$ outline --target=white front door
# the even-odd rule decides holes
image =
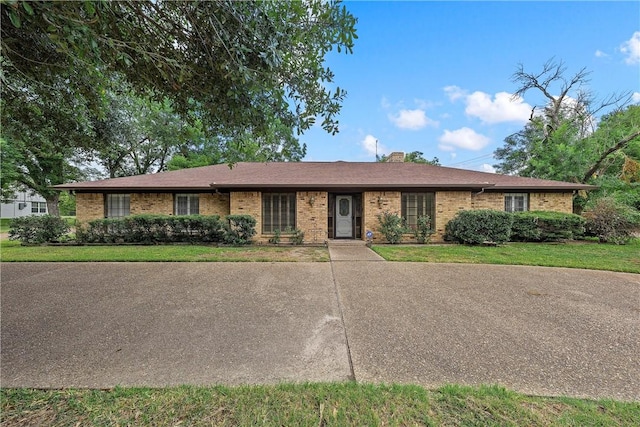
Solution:
[[[336,229],[335,236],[336,238],[345,237],[349,238],[353,237],[352,227],[353,221],[353,214],[352,209],[353,205],[352,200],[352,196],[336,196]]]

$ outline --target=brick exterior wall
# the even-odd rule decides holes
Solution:
[[[218,215],[222,217],[230,214],[230,194],[219,194],[201,193],[199,196],[199,211],[201,215]]]
[[[328,229],[327,225],[328,209],[328,192],[297,192],[296,197],[296,227],[304,233],[304,243],[322,243],[328,239]]]
[[[254,240],[260,242],[266,242],[268,238],[264,238],[262,235],[262,223],[261,214],[262,210],[261,199],[261,192],[231,192],[230,197],[230,214],[235,215],[250,215],[256,219],[256,229],[257,233]]]
[[[486,192],[480,193],[476,192],[471,195],[472,205],[471,209],[489,209],[503,211],[504,209],[504,193],[500,193]]]
[[[435,225],[436,233],[431,237],[431,242],[442,242],[446,225],[460,210],[471,209],[504,209],[504,193],[493,192],[475,193],[468,191],[440,191],[435,194],[436,212]],[[261,219],[262,203],[261,192],[233,192],[229,194],[219,194],[203,193],[199,194],[200,214],[211,215],[245,214],[253,216],[256,220],[256,241],[266,243],[271,235],[262,235],[262,223]],[[305,233],[305,243],[322,242],[329,238],[327,223],[329,200],[328,192],[296,192],[296,227]],[[368,191],[362,193],[362,240],[366,239],[366,230],[374,231],[374,242],[384,243],[385,239],[378,230],[379,226],[378,215],[385,211],[401,213],[401,191]],[[173,193],[130,193],[130,214],[173,214]],[[572,192],[562,192],[546,193],[530,193],[529,211],[542,210],[573,213],[573,201]],[[76,193],[77,221],[84,222],[104,218],[104,193]],[[408,234],[404,236],[404,241],[415,241],[413,235]]]
[[[460,211],[470,209],[472,208],[472,197],[470,191],[441,191],[436,193],[436,212],[435,229],[436,233],[432,236],[431,240],[435,242],[439,242],[443,241],[446,224]]]
[[[104,194],[100,193],[76,193],[76,219],[78,222],[85,223],[92,220],[104,218]]]
[[[130,193],[130,214],[133,215],[149,214],[166,215],[173,215],[173,193]]]
[[[369,191],[363,193],[362,205],[363,213],[363,217],[362,221],[363,227],[362,239],[366,241],[366,234],[367,230],[373,231],[374,235],[373,242],[385,242],[384,238],[379,231],[379,225],[378,216],[382,213],[386,211],[400,214],[401,206],[401,192],[395,191]]]
[[[569,214],[573,212],[573,192],[564,192],[562,193],[530,193],[529,204],[529,210],[534,211],[555,211]]]

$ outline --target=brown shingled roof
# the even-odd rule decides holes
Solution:
[[[433,188],[457,188],[511,190],[575,190],[596,188],[588,185],[503,175],[414,163],[344,162],[330,162],[238,163],[231,168],[227,165],[216,165],[145,175],[64,184],[53,187],[62,190],[89,191],[107,192],[112,191],[190,191],[205,190],[285,188],[313,189]]]

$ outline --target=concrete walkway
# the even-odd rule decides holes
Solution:
[[[331,262],[342,261],[384,261],[384,259],[368,247],[364,241],[344,240],[330,240],[328,244]]]
[[[344,381],[413,383],[431,387],[449,383],[473,384],[496,383],[526,393],[640,400],[640,275],[580,270],[529,267],[381,262],[365,248],[330,247],[331,263],[1,263],[1,359],[0,382],[3,387],[86,387],[141,386],[278,383],[284,381]]]

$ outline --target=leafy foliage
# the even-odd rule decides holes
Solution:
[[[15,218],[10,221],[9,240],[18,240],[24,244],[41,244],[47,242],[56,242],[70,230],[68,223],[63,219],[59,217],[48,215],[19,217]]]
[[[256,234],[256,219],[248,215],[229,215],[225,217],[227,221],[223,238],[224,243],[234,245],[243,245],[250,244],[254,235]]]
[[[511,241],[553,241],[577,239],[584,237],[585,227],[585,219],[578,215],[547,211],[513,212],[514,218],[512,228]]]
[[[547,104],[534,107],[529,121],[522,130],[506,138],[505,144],[494,152],[494,157],[500,161],[495,167],[501,173],[540,178],[585,183],[596,183],[605,176],[630,183],[640,178],[640,150],[640,105],[629,105],[631,93],[613,94],[599,101],[589,93],[587,86],[589,72],[583,69],[571,76],[566,76],[566,68],[563,63],[551,60],[544,64],[541,71],[536,73],[527,72],[521,64],[512,78],[520,87],[513,96],[521,96],[532,90],[543,96]],[[576,200],[578,211],[588,202],[584,194]],[[601,197],[603,192],[596,192],[590,198]]]
[[[600,242],[609,242],[617,244],[623,244],[628,242],[632,237],[634,231],[640,228],[640,214],[634,209],[615,201],[613,198],[603,197],[596,201],[592,207],[584,212],[587,234],[597,236]]]
[[[422,244],[428,243],[431,237],[435,232],[432,225],[432,221],[429,215],[421,215],[417,217],[417,225],[414,231],[415,236],[417,241]]]
[[[500,244],[510,240],[513,221],[513,216],[507,212],[492,210],[464,210],[457,213],[455,217],[445,225],[445,239],[467,244],[481,244],[486,242],[490,242]]]
[[[269,243],[274,244],[279,244],[281,241],[281,232],[279,229],[275,229],[277,230],[274,230],[273,234],[268,240]]]
[[[333,72],[324,66],[324,56],[333,49],[352,52],[356,19],[338,2],[315,0],[303,2],[239,2],[227,0],[214,2],[186,1],[57,2],[3,2],[1,7],[3,64],[7,71],[47,84],[64,70],[76,70],[69,84],[99,94],[103,86],[77,85],[82,75],[98,79],[106,73],[119,72],[139,93],[152,92],[157,99],[169,98],[178,112],[185,114],[197,107],[207,128],[214,134],[230,135],[250,127],[255,135],[264,135],[271,119],[276,118],[289,128],[304,131],[313,125],[316,116],[322,117],[322,127],[333,134],[338,130],[336,117],[345,94],[340,88],[330,89],[334,80]]]
[[[134,215],[123,218],[109,218],[90,221],[86,227],[78,226],[76,232],[76,240],[81,243],[130,243],[151,244],[181,242],[198,243],[214,243],[222,241],[224,234],[224,223],[218,215],[206,216],[197,215],[187,216],[153,215]]]
[[[297,228],[293,230],[292,230],[290,235],[289,238],[292,244],[295,245],[299,245],[303,244],[304,240],[304,232]]]
[[[378,215],[379,226],[378,230],[384,236],[388,243],[393,244],[399,243],[402,239],[402,235],[410,231],[405,227],[403,219],[396,213],[385,211]]]

